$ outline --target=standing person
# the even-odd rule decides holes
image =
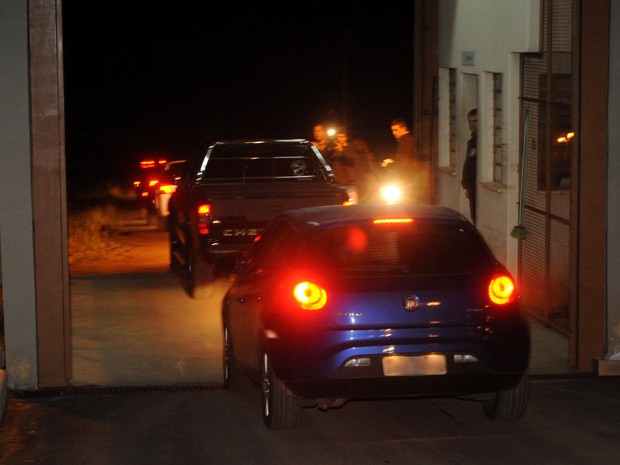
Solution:
[[[347,129],[341,128],[337,133],[335,144],[332,152],[332,159],[331,166],[337,181],[342,185],[346,187],[349,192],[353,194],[354,201],[357,203],[365,201],[369,188],[374,167],[373,156],[365,141],[359,139],[349,140]]]
[[[410,201],[428,203],[429,198],[428,167],[415,156],[415,140],[405,120],[400,118],[397,118],[391,121],[391,132],[397,143],[397,148],[392,157],[383,161],[382,166],[387,167],[392,172],[396,174],[406,185],[408,191],[407,196]]]
[[[396,167],[401,167],[404,169],[412,169],[415,162],[415,158],[414,151],[415,147],[414,142],[414,138],[408,127],[407,123],[402,119],[398,118],[391,121],[391,131],[397,143],[397,147],[393,159]]]
[[[469,199],[471,220],[475,225],[476,221],[476,188],[477,144],[477,109],[472,109],[467,114],[467,119],[470,132],[470,137],[467,143],[466,155],[462,170],[461,185],[465,190],[465,196]]]
[[[321,153],[330,166],[332,162],[332,157],[333,145],[332,141],[328,137],[326,128],[324,124],[318,123],[313,128],[313,138],[312,143]]]

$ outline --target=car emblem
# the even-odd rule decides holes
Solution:
[[[403,306],[405,310],[409,311],[413,311],[419,306],[420,300],[417,296],[407,296],[403,301]]]

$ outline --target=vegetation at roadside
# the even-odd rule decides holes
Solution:
[[[123,195],[108,189],[104,195],[85,195],[79,198],[73,198],[68,205],[68,244],[69,264],[77,261],[109,258],[124,254],[128,248],[120,242],[121,233],[113,227],[119,223],[119,216],[117,204],[123,199]]]
[[[68,217],[68,247],[70,264],[79,260],[83,260],[103,258],[112,254],[124,253],[125,248],[118,240],[119,234],[110,226],[116,223],[117,214],[114,206],[109,205],[102,207],[98,207],[88,210],[70,213]]]

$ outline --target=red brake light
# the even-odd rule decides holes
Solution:
[[[152,187],[158,184],[159,182],[158,180],[154,179],[151,180],[150,179],[148,183],[149,187]]]
[[[373,220],[373,224],[403,224],[412,223],[414,220],[411,218],[380,218],[382,219],[377,219]]]
[[[319,310],[324,307],[327,301],[327,294],[325,290],[315,283],[308,281],[304,281],[294,285],[293,294],[298,303],[300,304],[302,309],[311,310]]]
[[[197,224],[198,230],[200,235],[206,235],[210,233],[209,227],[211,222],[211,218],[210,214],[211,212],[211,208],[210,204],[203,204],[198,206],[197,210],[198,214],[198,220]]]
[[[155,161],[153,160],[146,160],[140,162],[140,167],[145,169],[149,168],[153,168],[155,165]]]
[[[161,185],[159,186],[159,190],[161,193],[168,194],[174,193],[176,189],[176,185],[172,184],[174,185]]]
[[[161,159],[156,161],[154,160],[146,160],[140,161],[140,167],[144,169],[147,169],[154,168],[158,165],[163,166],[161,165],[166,165],[167,161],[166,159]]]
[[[516,288],[513,279],[506,275],[496,275],[491,281],[488,288],[488,293],[489,297],[493,303],[501,305],[506,304],[514,300]]]

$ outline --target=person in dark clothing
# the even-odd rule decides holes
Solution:
[[[383,168],[387,168],[390,172],[396,174],[406,185],[408,200],[418,203],[428,203],[430,195],[430,186],[428,180],[429,172],[427,164],[418,158],[415,152],[415,140],[413,135],[410,131],[407,124],[403,119],[398,118],[391,121],[391,131],[397,143],[397,147],[392,157],[384,160],[381,165]]]
[[[397,143],[397,147],[393,157],[394,167],[409,170],[413,169],[415,162],[414,148],[415,150],[414,138],[405,121],[401,119],[394,119],[391,123],[391,131]]]
[[[359,203],[365,202],[372,183],[372,176],[374,169],[374,161],[372,153],[364,140],[358,139],[349,140],[347,129],[341,128],[337,133],[334,149],[331,154],[332,158],[331,166],[337,181],[351,192],[353,192],[353,199]]]
[[[328,164],[332,164],[332,154],[334,146],[334,142],[330,138],[327,133],[327,129],[324,124],[318,123],[313,128],[313,137],[312,143],[321,153],[328,163]]]
[[[476,187],[477,143],[477,109],[472,109],[467,114],[467,119],[471,135],[467,143],[466,155],[462,170],[461,185],[465,191],[465,196],[469,199],[471,220],[475,225],[476,219]]]

